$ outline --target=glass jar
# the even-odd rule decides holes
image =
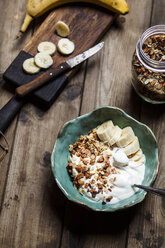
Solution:
[[[132,72],[133,78],[132,83],[134,88],[139,96],[143,98],[146,101],[154,104],[158,104],[165,103],[165,25],[157,25],[151,27],[144,32],[138,41],[136,45],[136,49],[133,55],[132,62]]]

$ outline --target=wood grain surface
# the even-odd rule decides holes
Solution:
[[[137,40],[145,29],[152,25],[165,23],[165,18],[164,14],[165,4],[164,0],[133,0],[129,0],[130,13],[126,16],[126,23],[121,23],[118,18],[104,38],[105,46],[103,50],[84,64],[49,110],[45,112],[29,104],[24,107],[6,134],[11,146],[10,152],[0,166],[1,170],[0,183],[0,201],[1,205],[0,220],[0,248],[7,248],[84,248],[130,248],[134,247],[141,248],[165,248],[165,224],[164,220],[165,212],[165,199],[148,194],[143,202],[127,210],[114,213],[98,213],[87,210],[68,201],[56,186],[50,169],[50,156],[58,131],[65,122],[100,106],[110,105],[119,107],[135,118],[146,124],[152,129],[158,140],[159,148],[160,170],[155,183],[156,187],[165,188],[165,159],[164,155],[165,143],[165,119],[164,106],[154,106],[144,102],[137,96],[131,86],[131,60]],[[0,39],[1,43],[0,52],[0,70],[2,74],[17,53],[29,38],[34,27],[30,29],[22,41],[13,41],[23,17],[25,0],[8,1],[0,1]],[[0,91],[0,101],[1,107],[11,97],[11,93],[5,88],[3,80],[1,80]],[[36,24],[36,26],[40,23],[41,19]]]

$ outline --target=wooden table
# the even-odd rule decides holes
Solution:
[[[23,108],[6,133],[7,138],[10,144],[10,151],[0,166],[0,204],[1,208],[0,219],[0,248],[7,248],[107,248],[130,248],[134,247],[143,248],[165,248],[165,199],[151,195],[147,195],[146,199],[141,203],[127,210],[115,213],[100,213],[87,210],[68,201],[56,186],[51,170],[50,157],[57,134],[63,123],[78,116],[93,110],[99,106],[111,105],[119,107],[135,118],[148,125],[156,135],[159,145],[160,171],[154,186],[161,188],[165,187],[165,157],[163,153],[165,146],[165,115],[164,106],[156,106],[143,102],[135,93],[131,86],[131,59],[137,40],[145,29],[152,25],[165,23],[165,0],[129,0],[130,13],[126,17],[126,21],[123,25],[117,20],[104,38],[105,46],[101,52],[89,60],[74,77],[47,113],[29,103]],[[24,16],[25,0],[2,0],[0,4],[0,71],[2,75],[5,70],[31,36],[33,32],[41,22],[41,20],[32,25],[22,40],[14,40]],[[13,94],[4,86],[4,82],[1,78],[0,101],[1,108]]]

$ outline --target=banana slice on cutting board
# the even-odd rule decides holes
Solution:
[[[111,120],[106,122],[105,122],[99,126],[96,130],[96,132],[98,136],[101,141],[105,141],[109,142],[109,141],[111,138],[114,132],[114,126],[112,121]]]
[[[127,127],[123,129],[122,132],[121,136],[117,142],[116,143],[118,147],[125,147],[134,140],[135,136],[135,135],[132,128],[131,127]]]
[[[53,63],[53,59],[52,58],[49,54],[44,52],[39,52],[41,53],[37,53],[34,58],[36,65],[41,68],[46,69],[50,67]]]
[[[135,136],[134,140],[128,145],[127,146],[123,148],[125,153],[126,153],[127,157],[128,156],[137,152],[140,148],[139,141],[137,137]]]
[[[113,130],[113,135],[109,141],[108,141],[111,146],[116,143],[119,139],[121,135],[122,131],[123,130],[118,127],[120,126],[115,126]]]
[[[62,21],[58,21],[55,26],[56,31],[59,36],[63,37],[67,37],[68,36],[70,31],[68,25],[66,24]]]
[[[143,153],[141,149],[140,148],[137,152],[131,155],[130,155],[129,159],[132,161],[136,161],[140,159],[143,155]]]
[[[31,74],[35,74],[39,72],[40,70],[40,69],[35,63],[34,58],[28,58],[30,59],[26,59],[23,63],[23,69],[26,73]]]
[[[43,41],[45,42],[41,42],[38,46],[38,51],[40,52],[44,52],[50,55],[51,55],[56,51],[56,47],[54,43],[47,41]]]
[[[57,48],[60,53],[65,55],[69,55],[70,54],[74,51],[75,47],[74,43],[68,39],[66,38],[62,38],[64,39],[61,39],[58,41]]]

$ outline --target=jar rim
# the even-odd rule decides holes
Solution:
[[[165,73],[165,62],[153,60],[151,59],[147,56],[145,54],[142,47],[145,40],[151,36],[153,35],[160,34],[164,34],[165,36],[165,25],[161,24],[162,25],[156,25],[149,28],[143,33],[137,43],[136,48],[136,53],[139,60],[146,68],[152,71],[157,72]]]

